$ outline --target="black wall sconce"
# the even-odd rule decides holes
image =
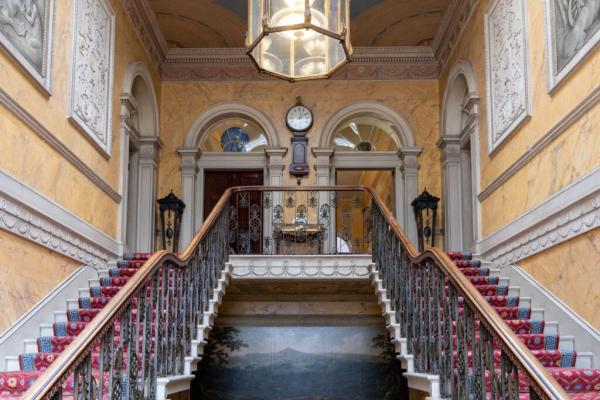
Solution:
[[[424,192],[411,203],[414,211],[417,225],[419,243],[418,244],[419,251],[424,251],[426,245],[433,247],[435,242],[435,226],[438,203],[440,199],[432,195],[425,189]]]
[[[182,215],[185,208],[185,203],[181,200],[171,191],[168,195],[158,200],[161,224],[162,248],[174,252],[178,251],[180,231]]]

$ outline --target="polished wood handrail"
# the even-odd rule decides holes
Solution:
[[[194,253],[227,205],[233,193],[249,191],[264,192],[274,191],[285,192],[331,191],[333,192],[358,191],[368,192],[380,210],[390,229],[396,236],[414,264],[429,260],[433,261],[457,287],[463,297],[480,317],[482,323],[492,331],[500,341],[502,346],[514,359],[520,370],[532,379],[530,384],[539,396],[546,399],[568,399],[567,393],[549,374],[540,362],[521,341],[444,252],[436,248],[419,253],[383,201],[372,188],[360,185],[349,185],[345,186],[246,186],[227,189],[184,251],[179,256],[165,251],[158,251],[153,255],[102,310],[61,354],[47,370],[43,372],[22,398],[28,400],[49,398],[52,388],[64,382],[82,360],[95,343],[126,307],[133,295],[160,266],[167,262],[182,267],[188,265]]]
[[[375,201],[391,229],[399,240],[411,259],[412,263],[416,264],[429,259],[441,268],[449,279],[455,284],[463,297],[471,306],[480,317],[482,323],[495,333],[500,341],[503,348],[514,357],[514,360],[519,367],[532,381],[530,385],[539,390],[538,395],[546,399],[569,399],[568,395],[562,387],[548,372],[542,364],[496,312],[483,296],[456,266],[446,253],[437,248],[432,248],[420,253],[410,240],[391,212],[372,188],[365,187]]]

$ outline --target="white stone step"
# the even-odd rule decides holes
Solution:
[[[591,352],[578,352],[577,354],[576,363],[575,367],[585,369],[592,369],[593,367],[593,353]]]
[[[509,286],[507,294],[509,296],[520,297],[520,287],[516,286]]]
[[[36,353],[38,352],[38,348],[37,341],[36,339],[24,339],[24,353]]]
[[[547,335],[559,335],[559,323],[556,321],[545,321],[544,334]],[[559,341],[562,342],[562,336]]]
[[[93,287],[100,287],[100,280],[98,279],[89,279],[88,282],[90,288]]]
[[[81,298],[90,298],[91,296],[90,289],[88,288],[79,288],[78,291],[78,297]]]
[[[68,322],[68,320],[66,312],[64,310],[62,311],[54,311],[54,322],[57,323]]]
[[[5,358],[5,366],[6,372],[20,371],[20,365],[19,361],[18,356],[8,356],[6,357]]]
[[[67,310],[74,310],[79,309],[79,301],[76,299],[68,299],[67,302]]]
[[[532,301],[531,297],[520,297],[519,303],[519,307],[523,307],[532,308]]]
[[[52,324],[40,324],[40,337],[50,337],[54,336],[54,332]]]
[[[575,337],[571,335],[563,335],[565,336],[560,336],[559,341],[559,348],[557,349],[564,351],[575,351]]]
[[[539,321],[543,321],[544,319],[544,309],[542,308],[532,308],[531,311],[531,320]]]

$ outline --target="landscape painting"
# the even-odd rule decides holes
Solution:
[[[376,400],[408,398],[408,389],[403,379],[400,365],[395,357],[393,349],[382,326],[326,326],[322,327],[264,326],[215,327],[211,334],[192,386],[191,399],[231,400]]]
[[[591,50],[600,40],[600,0],[546,0],[547,7],[548,45],[550,56],[550,88],[556,86]]]
[[[51,47],[50,43],[52,30],[54,0],[0,0],[0,42],[3,46],[43,87],[49,91],[50,81],[50,63]]]

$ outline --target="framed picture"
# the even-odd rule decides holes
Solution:
[[[488,131],[488,148],[490,155],[514,132],[531,116],[531,109],[528,41],[527,20],[527,0],[494,0],[485,16],[485,44],[486,56]]]
[[[0,0],[0,44],[41,87],[47,94],[51,94],[51,68],[52,44],[54,17],[54,0]]]
[[[106,156],[110,158],[112,141],[112,95],[114,59],[115,25],[115,15],[107,0],[74,0],[74,13],[72,62],[71,66],[70,119],[75,125],[88,135],[91,140]]]
[[[600,41],[600,0],[546,0],[547,51],[548,55],[549,73],[548,83],[550,92],[557,87],[562,80],[572,72]]]

